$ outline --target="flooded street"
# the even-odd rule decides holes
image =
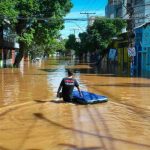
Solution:
[[[150,79],[142,78],[118,77],[107,74],[96,73],[96,71],[87,64],[81,63],[73,65],[75,64],[73,62],[60,60],[50,60],[41,64],[37,63],[33,64],[26,64],[19,69],[15,68],[8,68],[0,69],[0,146],[0,150],[149,150],[150,148],[150,83]],[[109,100],[107,103],[103,103],[91,105],[79,105],[64,103],[56,97],[56,92],[62,78],[66,76],[65,68],[70,68],[75,71],[75,76],[79,82],[82,90],[87,90],[87,91],[107,96]]]

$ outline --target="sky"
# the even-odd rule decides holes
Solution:
[[[82,13],[96,13],[94,14],[90,14],[90,16],[105,16],[105,7],[107,3],[108,0],[71,0],[73,4],[73,8],[71,9],[70,13],[67,14],[65,18],[67,18],[65,21],[65,28],[61,31],[62,37],[62,38],[66,38],[71,34],[75,34],[77,38],[80,32],[82,32],[86,31],[87,24],[86,17],[87,19],[87,15],[85,14],[79,14]],[[68,19],[77,19],[81,18],[86,20],[85,21],[69,20]]]

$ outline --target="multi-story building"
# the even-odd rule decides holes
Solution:
[[[150,0],[108,0],[108,3],[105,9],[105,16],[109,18],[117,18],[117,17],[125,19],[132,19],[133,27],[137,27],[145,23],[150,21]]]
[[[109,18],[126,18],[127,14],[127,8],[126,10],[127,5],[126,7],[127,3],[127,0],[108,0],[108,3],[105,9],[105,16]]]
[[[134,0],[132,1],[132,5],[134,12],[133,11],[133,16],[135,27],[137,27],[145,23],[150,22],[150,0]]]
[[[106,8],[106,17],[110,18],[114,18],[119,17],[124,19],[128,19],[128,32],[122,33],[121,35],[122,39],[125,35],[126,39],[122,40],[119,41],[119,37],[116,41],[116,47],[118,54],[118,59],[119,57],[122,59],[118,60],[118,65],[120,60],[121,67],[122,66],[123,69],[126,63],[124,60],[125,53],[128,54],[128,47],[130,46],[134,46],[135,50],[135,56],[128,56],[128,59],[132,58],[132,63],[129,64],[130,73],[132,72],[138,76],[150,76],[150,66],[149,68],[150,60],[150,10],[150,0],[120,0],[120,4],[118,1],[110,0],[109,0],[107,5]],[[134,36],[132,37],[130,33],[133,33],[134,30]]]

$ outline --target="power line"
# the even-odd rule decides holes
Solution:
[[[79,14],[83,14],[87,15],[88,27],[90,24],[90,19],[89,15],[92,14],[97,14],[95,13],[83,12],[85,13],[81,13]]]
[[[56,18],[49,18],[45,17],[44,19],[44,17],[40,18],[32,17],[18,17],[15,19],[22,20],[32,20],[47,21],[66,21],[64,22],[71,21],[89,21],[90,14],[95,14],[97,13],[93,13],[83,12],[85,13],[81,13],[79,14],[83,14],[87,15],[87,18],[64,18],[60,19]],[[0,19],[4,19],[4,18],[9,20],[10,19],[14,19],[12,17],[8,17],[4,16],[6,17],[0,17]],[[141,16],[144,18],[150,17],[150,14],[146,14],[145,16]],[[142,18],[140,17],[134,17],[134,16],[129,19],[140,18]],[[120,17],[124,20],[128,20],[128,18],[124,18]],[[114,18],[105,18],[108,19],[116,19]],[[93,19],[91,18],[90,20],[95,20],[93,17]],[[105,17],[103,16],[97,16],[100,17]],[[137,12],[140,13],[140,12],[141,11]],[[128,14],[129,13],[125,14],[128,15]]]
[[[73,28],[69,30],[73,30],[74,35],[76,35],[76,31],[80,30],[76,28]]]
[[[74,21],[70,21],[70,22],[75,24],[79,29],[80,27],[80,30],[84,31],[82,32],[86,31],[82,29],[82,27],[75,22]]]

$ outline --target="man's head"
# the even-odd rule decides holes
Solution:
[[[68,69],[67,72],[68,72],[68,76],[72,76],[73,74],[73,72],[72,71]]]

